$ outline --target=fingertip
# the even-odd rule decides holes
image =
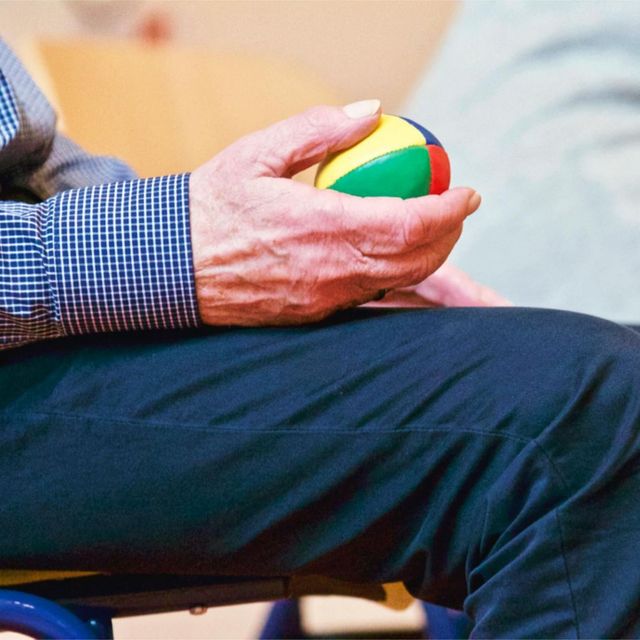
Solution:
[[[480,206],[482,199],[479,193],[473,192],[470,196],[467,202],[467,215],[470,215],[476,211]]]
[[[482,201],[480,194],[473,189],[468,187],[456,187],[442,194],[452,196],[456,199],[458,205],[462,205],[466,210],[466,215],[470,215],[475,212],[479,208]]]
[[[508,299],[501,296],[499,296],[493,301],[493,306],[500,307],[511,307],[516,306],[514,302]]]

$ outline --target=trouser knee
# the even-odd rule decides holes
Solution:
[[[638,457],[640,426],[640,335],[634,331],[610,322],[579,314],[565,313],[552,313],[543,335],[557,350],[556,362],[549,360],[549,375],[556,390],[549,397],[554,406],[545,406],[547,417],[535,439],[538,446],[553,466],[569,492],[580,491],[593,482],[620,471]]]

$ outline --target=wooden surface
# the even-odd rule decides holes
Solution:
[[[129,41],[73,40],[44,40],[38,43],[39,59],[49,79],[48,84],[63,118],[65,132],[93,153],[110,154],[125,158],[143,177],[191,170],[239,137],[316,104],[341,102],[338,93],[294,65],[275,58],[236,54],[221,54],[171,46],[147,46]]]

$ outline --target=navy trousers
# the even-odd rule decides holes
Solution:
[[[403,581],[415,596],[465,610],[473,621],[475,638],[640,636],[640,334],[612,323],[577,314],[525,309],[451,309],[393,312],[357,310],[313,326],[276,329],[231,329],[97,336],[52,341],[0,354],[0,567],[257,575],[320,574],[355,581]]]

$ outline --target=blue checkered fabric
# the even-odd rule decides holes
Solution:
[[[189,175],[185,174],[139,180],[125,164],[113,158],[91,156],[55,130],[56,117],[48,103],[14,55],[0,39],[0,349],[17,346],[37,340],[81,333],[198,326],[199,320],[194,284],[190,236],[188,199]]]

